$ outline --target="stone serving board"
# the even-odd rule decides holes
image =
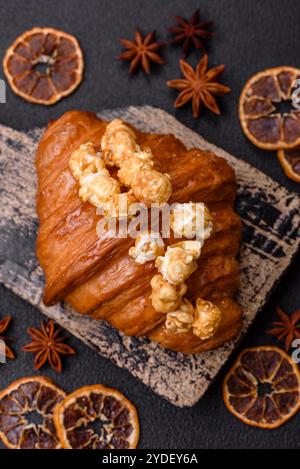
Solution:
[[[188,148],[196,147],[209,150],[226,159],[236,172],[239,187],[238,192],[237,209],[244,223],[244,236],[240,254],[241,270],[241,284],[239,300],[244,310],[244,321],[241,336],[216,350],[192,356],[188,356],[163,349],[158,345],[141,338],[126,337],[104,322],[81,316],[62,304],[52,307],[45,307],[42,302],[43,288],[43,274],[35,256],[35,244],[38,222],[35,210],[35,182],[34,160],[37,143],[44,129],[38,129],[25,133],[0,125],[0,199],[1,203],[0,226],[0,282],[15,293],[54,320],[103,356],[108,358],[121,367],[126,369],[155,392],[178,407],[193,406],[205,392],[226,360],[261,308],[272,290],[288,267],[297,251],[300,241],[300,200],[298,196],[287,191],[261,172],[239,159],[214,146],[180,123],[173,117],[160,109],[144,106],[101,112],[99,116],[108,120],[118,117],[128,121],[144,132],[171,133],[183,141]]]

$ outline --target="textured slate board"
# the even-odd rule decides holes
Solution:
[[[179,407],[194,405],[204,393],[237,343],[264,304],[267,297],[289,265],[299,246],[300,240],[300,199],[251,166],[209,143],[162,110],[146,106],[101,112],[100,117],[109,120],[119,116],[145,132],[172,133],[183,141],[188,148],[196,147],[209,150],[227,159],[236,171],[239,187],[237,209],[244,222],[244,238],[240,254],[241,268],[241,285],[239,300],[244,310],[244,321],[242,335],[235,340],[214,351],[206,352],[192,357],[165,350],[147,340],[126,337],[105,323],[78,315],[67,306],[59,305],[47,309],[42,303],[43,275],[35,256],[35,242],[38,223],[35,211],[35,183],[34,162],[35,150],[43,129],[37,129],[26,134],[0,125],[0,199],[1,203],[0,226],[0,282],[48,316],[56,321],[88,345],[121,367],[127,369],[155,392]]]

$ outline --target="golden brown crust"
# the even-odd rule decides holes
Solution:
[[[78,311],[96,318],[108,320],[113,326],[130,335],[148,335],[169,348],[189,352],[213,347],[236,335],[241,326],[241,310],[231,298],[237,291],[239,279],[236,257],[241,239],[241,221],[233,209],[236,193],[236,185],[234,172],[227,162],[211,153],[195,149],[187,151],[182,143],[170,135],[160,135],[144,134],[136,130],[138,144],[151,148],[160,171],[170,174],[173,186],[173,194],[170,202],[200,201],[207,204],[214,219],[214,229],[211,237],[206,243],[196,271],[189,281],[189,298],[194,299],[201,296],[209,300],[221,301],[224,314],[229,317],[227,330],[221,326],[219,334],[215,341],[202,341],[191,333],[184,337],[177,335],[170,340],[167,334],[157,333],[165,317],[153,309],[150,297],[151,292],[150,279],[156,271],[153,262],[141,266],[135,264],[128,254],[128,250],[135,242],[131,239],[99,239],[96,232],[96,225],[100,218],[91,204],[82,202],[78,195],[78,187],[69,170],[68,163],[71,152],[81,144],[86,142],[99,143],[107,124],[90,113],[70,111],[48,127],[39,145],[36,161],[38,180],[37,208],[40,221],[40,226],[37,245],[37,254],[46,276],[44,303],[50,305],[60,300],[66,300]],[[166,244],[170,244],[175,240],[169,239]]]

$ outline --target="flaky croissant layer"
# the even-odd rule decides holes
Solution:
[[[96,228],[100,218],[93,204],[80,200],[78,182],[72,175],[69,165],[70,155],[81,146],[88,143],[98,145],[105,133],[107,123],[88,112],[71,111],[49,125],[40,142],[36,158],[36,166],[38,178],[37,207],[40,224],[37,243],[37,254],[46,277],[44,301],[47,306],[63,300],[71,304],[78,312],[99,319],[105,319],[127,335],[146,336],[170,349],[187,353],[194,353],[214,348],[233,338],[240,331],[242,319],[241,309],[234,299],[239,283],[239,271],[236,257],[241,239],[241,222],[234,210],[236,187],[234,172],[224,159],[197,149],[187,150],[181,142],[171,135],[144,134],[133,128],[139,148],[150,148],[154,158],[156,170],[170,176],[173,190],[169,203],[202,202],[206,204],[213,218],[213,230],[209,239],[205,242],[195,271],[187,281],[186,304],[195,303],[198,298],[212,302],[222,313],[221,324],[213,338],[202,340],[191,331],[185,332],[165,326],[165,315],[156,311],[153,307],[151,299],[151,280],[157,273],[154,260],[143,264],[135,263],[128,251],[134,246],[134,238],[111,238],[104,233],[99,238]],[[178,239],[164,239],[166,246],[174,244]],[[110,174],[113,178],[117,175],[112,168]],[[188,307],[183,312],[188,319]]]

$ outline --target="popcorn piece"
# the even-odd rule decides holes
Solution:
[[[161,313],[167,313],[171,311],[175,311],[181,303],[182,298],[185,294],[187,290],[187,286],[183,283],[177,286],[172,285],[163,279],[162,275],[158,274],[151,279],[152,295],[151,297],[152,301],[153,308],[157,311]]]
[[[167,330],[174,332],[179,333],[189,332],[192,328],[194,320],[194,308],[191,302],[186,299],[183,299],[177,310],[172,312],[168,312],[165,324]]]
[[[134,179],[139,172],[143,170],[152,169],[153,165],[153,160],[149,158],[149,159],[141,157],[139,153],[136,153],[130,158],[126,160],[122,163],[121,167],[118,172],[118,177],[122,185],[130,188],[133,184]]]
[[[221,310],[217,306],[210,302],[198,298],[196,302],[195,315],[195,319],[192,326],[193,328],[193,333],[201,339],[206,340],[212,338],[215,334],[221,322],[222,316]]]
[[[130,207],[138,201],[146,201],[160,203],[168,200],[172,192],[172,187],[169,177],[158,172],[153,169],[153,156],[150,149],[142,150],[136,142],[136,136],[132,129],[126,125],[119,119],[114,119],[107,127],[101,141],[102,157],[96,146],[91,143],[83,144],[71,154],[69,161],[69,165],[74,178],[78,181],[80,186],[79,195],[83,201],[87,201],[99,208],[103,209],[103,214],[108,217],[120,218],[130,215]],[[118,175],[119,181],[113,179],[105,165],[119,167]],[[127,193],[121,194],[121,184],[132,189]]]
[[[115,119],[107,125],[106,131],[102,138],[101,143],[101,148],[103,152],[103,156],[105,163],[109,166],[114,166],[121,167],[122,162],[132,156],[136,150],[137,145],[136,142],[136,138],[135,134],[131,128],[124,124],[122,120],[118,119]]]
[[[171,210],[170,221],[170,226],[176,236],[191,239],[197,236],[197,240],[202,240],[203,243],[211,234],[213,226],[213,221],[210,213],[207,207],[202,203],[197,203],[192,202],[188,203],[178,204]]]
[[[197,241],[184,241],[168,247],[165,256],[161,256],[156,259],[156,266],[165,280],[173,285],[178,285],[184,282],[197,268],[197,264],[195,260],[199,258],[201,251],[201,243]]]
[[[137,150],[134,156],[138,156],[137,157],[145,162],[149,162],[153,160],[153,156],[152,152],[150,148],[145,148],[142,150],[137,144]]]
[[[170,247],[179,248],[180,248],[185,251],[188,255],[192,256],[194,260],[198,259],[200,256],[202,247],[201,242],[194,240],[190,240],[188,241],[182,241],[174,244]]]
[[[142,202],[149,206],[152,203],[164,203],[168,201],[172,193],[172,186],[170,176],[166,174],[163,174],[153,169],[144,169],[137,173],[133,181],[132,188],[134,194],[137,199]]]
[[[79,182],[80,186],[79,195],[84,202],[88,201],[92,204],[97,207],[102,207],[104,203],[109,201],[109,199],[116,195],[120,194],[120,185],[117,180],[111,177],[107,169],[102,169],[102,170],[93,174],[88,174],[81,176]]]
[[[88,201],[96,207],[102,207],[108,200],[116,195],[120,194],[120,186],[119,182],[110,176],[109,172],[106,168],[104,161],[101,158],[101,154],[97,150],[96,146],[91,143],[86,143],[81,146],[71,154],[69,161],[69,166],[73,176],[80,184],[79,195],[84,202]]]
[[[151,231],[143,231],[137,236],[135,243],[135,247],[130,248],[129,254],[134,260],[136,264],[144,264],[150,261],[154,260],[160,255],[164,253],[164,243],[162,239],[159,234]]]
[[[93,174],[100,170],[105,168],[105,164],[101,158],[101,153],[97,151],[96,146],[91,143],[83,144],[71,154],[69,161],[69,166],[73,176],[77,181],[83,176],[89,174]]]
[[[132,189],[133,193],[137,200],[146,204],[167,202],[172,193],[172,185],[169,176],[153,169],[153,155],[150,149],[141,150],[140,146],[136,142],[136,136],[132,129],[125,124],[119,119],[115,119],[108,125],[101,141],[101,147],[103,154],[103,159],[108,166],[115,166],[119,168],[118,175],[121,184]]]
[[[108,218],[132,218],[134,214],[131,214],[131,209],[133,204],[137,203],[136,199],[130,191],[129,192],[118,194],[113,195],[113,197],[103,204],[103,215]]]

